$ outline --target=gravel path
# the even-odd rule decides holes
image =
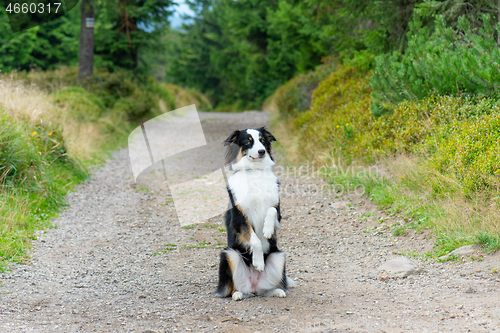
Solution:
[[[389,226],[399,219],[379,211],[364,197],[351,193],[337,197],[314,189],[322,180],[291,172],[278,174],[283,189],[281,201],[283,220],[279,246],[287,253],[287,274],[298,283],[285,298],[250,297],[239,302],[215,297],[219,253],[225,242],[220,217],[190,229],[180,227],[174,205],[159,173],[149,172],[139,185],[133,182],[126,150],[116,151],[106,165],[94,171],[91,179],[67,196],[70,205],[54,222],[58,227],[40,233],[33,250],[31,261],[13,266],[11,270],[0,275],[0,332],[237,332],[277,332],[290,331],[315,332],[500,332],[500,254],[485,255],[478,249],[473,256],[481,259],[441,262],[409,258],[424,271],[404,278],[395,277],[376,270],[380,265],[401,253],[422,252],[433,246],[428,234],[410,234],[405,237],[392,237]],[[240,114],[200,114],[208,140],[221,141],[237,128],[253,127],[266,123],[266,113],[252,112]]]

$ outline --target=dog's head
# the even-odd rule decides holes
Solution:
[[[277,139],[264,127],[256,129],[236,130],[224,141],[224,145],[228,147],[226,153],[226,164],[231,164],[234,169],[263,169],[274,165],[271,149],[271,143]]]

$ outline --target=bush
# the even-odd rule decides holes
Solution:
[[[82,120],[93,121],[107,110],[113,110],[114,117],[137,123],[174,109],[192,104],[196,104],[199,110],[210,111],[212,108],[207,98],[194,90],[186,89],[170,84],[160,83],[149,77],[134,75],[131,71],[119,70],[112,73],[102,69],[96,70],[93,75],[83,80],[78,80],[78,67],[62,67],[53,71],[42,72],[38,71],[20,72],[14,75],[15,79],[22,80],[27,83],[34,84],[47,93],[52,93],[58,105],[70,105],[74,110],[75,116],[82,117]]]
[[[433,94],[446,95],[470,94],[493,95],[499,93],[500,83],[500,53],[495,36],[495,28],[491,25],[489,16],[485,15],[483,19],[483,29],[472,29],[469,22],[465,16],[459,17],[457,29],[446,27],[445,22],[442,16],[436,16],[436,30],[431,34],[429,27],[424,27],[420,16],[416,14],[410,26],[408,47],[404,54],[398,53],[390,55],[383,55],[376,58],[376,67],[371,80],[374,102],[372,109],[373,114],[377,116],[393,108],[395,104],[399,103],[405,100],[420,100]]]
[[[149,78],[134,78],[131,74],[124,72],[111,73],[100,71],[90,78],[78,83],[76,68],[62,68],[54,71],[18,73],[0,76],[0,270],[5,269],[6,262],[24,260],[35,230],[50,226],[50,220],[66,203],[64,195],[87,177],[86,166],[103,163],[109,152],[123,146],[129,133],[139,122],[176,108],[194,103],[210,110],[210,104],[204,96],[176,86],[159,83]]]
[[[298,152],[301,156],[320,161],[323,157],[332,153],[340,153],[351,158],[361,153],[358,149],[360,134],[369,127],[368,123],[372,120],[372,116],[366,112],[370,103],[370,97],[369,74],[349,66],[340,66],[337,70],[321,82],[313,94],[310,110],[298,116],[291,122],[293,131],[297,137]]]
[[[55,91],[52,95],[54,103],[61,108],[70,108],[72,111],[72,116],[76,118],[77,121],[86,122],[93,121],[97,121],[104,111],[105,109],[104,104],[100,98],[80,87],[70,86],[72,87],[66,87]]]
[[[313,91],[318,87],[319,83],[325,79],[333,71],[335,66],[332,60],[327,60],[325,64],[320,66],[315,70],[296,76],[281,87],[269,98],[266,100],[264,109],[268,109],[273,108],[277,109],[282,117],[295,117],[309,109],[311,103]]]
[[[363,71],[349,66],[339,66],[336,71],[322,81],[313,93],[310,110],[292,116],[279,116],[273,130],[286,126],[288,131],[279,132],[278,139],[290,162],[303,162],[306,158],[321,166],[327,165],[329,169],[342,168],[340,172],[330,172],[329,181],[347,188],[363,186],[372,201],[396,212],[402,212],[413,220],[403,227],[416,229],[433,228],[436,232],[436,246],[442,251],[451,249],[458,244],[470,244],[480,240],[490,249],[498,248],[500,204],[500,101],[494,97],[475,95],[445,96],[431,95],[417,101],[405,101],[393,107],[392,112],[376,117],[370,112],[370,75]],[[385,177],[346,172],[346,167],[355,170],[357,163],[381,164],[385,170]]]
[[[495,113],[461,121],[456,120],[444,129],[439,130],[439,134],[431,137],[425,143],[433,146],[435,150],[432,161],[436,169],[441,173],[447,175],[452,175],[460,182],[463,192],[467,194],[481,192],[490,197],[500,194],[500,113],[497,107]]]

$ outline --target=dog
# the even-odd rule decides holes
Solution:
[[[242,300],[246,295],[255,294],[267,296],[286,297],[287,287],[293,285],[293,281],[285,275],[285,254],[277,249],[277,231],[280,227],[281,218],[278,180],[271,168],[275,164],[271,150],[271,143],[277,139],[264,127],[256,129],[236,130],[223,143],[227,147],[225,164],[229,166],[232,173],[228,179],[228,184],[227,188],[230,201],[230,206],[224,217],[227,234],[228,247],[223,250],[220,256],[219,273],[219,279],[216,295],[220,297],[232,296],[233,300]]]

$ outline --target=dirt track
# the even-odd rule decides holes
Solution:
[[[149,172],[139,185],[133,182],[126,149],[115,153],[105,166],[94,171],[91,179],[66,197],[71,205],[54,222],[58,227],[40,233],[29,262],[13,266],[12,270],[0,275],[0,332],[207,332],[281,332],[285,331],[324,332],[500,332],[500,275],[500,254],[485,256],[479,249],[472,256],[483,259],[444,262],[411,260],[424,271],[404,278],[392,277],[375,269],[388,260],[407,250],[421,252],[430,248],[432,241],[427,234],[392,237],[389,226],[398,220],[379,211],[364,197],[352,193],[338,197],[314,190],[314,184],[322,185],[321,180],[285,172],[278,175],[283,190],[281,200],[283,220],[279,246],[287,253],[287,273],[298,285],[289,291],[286,298],[251,297],[239,302],[215,297],[218,257],[225,240],[220,217],[191,229],[181,228],[177,220],[175,207],[159,173]],[[244,114],[201,114],[204,126],[212,126],[206,141],[221,142],[233,129],[260,126],[266,123],[266,114],[253,112]]]

